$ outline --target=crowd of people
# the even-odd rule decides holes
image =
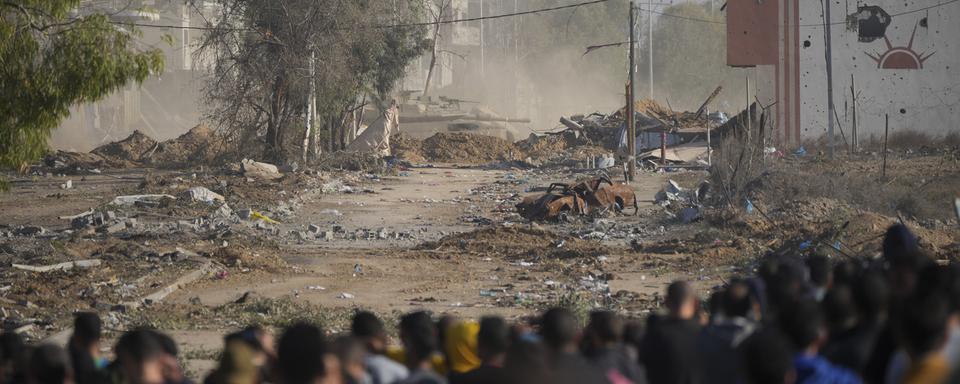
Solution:
[[[375,313],[361,311],[354,314],[349,332],[330,334],[314,324],[300,323],[285,328],[276,342],[270,329],[253,326],[225,336],[218,366],[203,379],[204,384],[252,384],[265,382],[287,384],[354,383],[370,384],[565,383],[934,383],[960,382],[960,267],[934,262],[920,252],[916,237],[901,224],[887,230],[880,259],[834,259],[816,254],[802,258],[768,255],[759,262],[755,275],[733,279],[701,301],[691,284],[679,280],[667,286],[663,312],[648,316],[644,322],[627,319],[610,310],[591,311],[583,327],[577,314],[562,308],[550,308],[534,320],[511,322],[493,315],[476,320],[444,316],[437,318],[425,311],[410,312],[399,319],[398,342],[391,343],[390,333]],[[112,361],[101,355],[101,325],[95,313],[80,313],[75,316],[74,333],[65,349],[51,344],[25,346],[15,334],[0,334],[0,379],[4,383],[53,384],[190,384],[180,367],[176,342],[168,336],[151,328],[127,331],[115,342]]]

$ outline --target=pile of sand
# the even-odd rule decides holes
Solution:
[[[428,161],[422,154],[422,140],[414,138],[402,133],[398,133],[390,137],[391,152],[394,156],[401,160],[407,161],[413,163],[423,163]]]
[[[202,124],[196,126],[177,138],[160,143],[155,151],[142,157],[142,163],[160,168],[180,168],[200,164],[211,164],[219,151],[214,131]]]
[[[118,167],[135,166],[141,161],[141,157],[149,153],[157,147],[158,143],[153,139],[138,130],[123,140],[109,143],[98,147],[91,151],[91,153],[100,156],[105,162],[111,166]]]
[[[523,158],[522,152],[513,144],[503,139],[491,136],[462,133],[437,133],[422,142],[422,154],[428,161],[458,163],[482,164],[494,162],[519,160]]]

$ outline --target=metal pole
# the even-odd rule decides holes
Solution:
[[[889,115],[885,113],[885,132],[883,148],[883,155],[882,170],[881,181],[886,179],[885,173],[886,175],[887,153],[887,149],[889,126]]]
[[[711,136],[711,123],[708,122],[707,125],[707,163],[708,166],[712,166],[711,155],[712,155]]]
[[[826,74],[827,76],[827,97],[828,109],[827,113],[828,127],[828,151],[830,160],[834,158],[834,110],[832,69],[831,30],[832,28],[830,24],[831,20],[830,13],[831,7],[830,0],[823,0],[825,8],[824,19],[825,47]]]
[[[627,87],[627,122],[628,136],[627,140],[628,148],[628,153],[627,157],[629,180],[634,181],[636,174],[636,164],[635,157],[636,153],[635,98],[634,92],[635,86],[635,47],[636,43],[635,38],[635,4],[631,0],[630,5],[628,32],[629,32],[629,63],[628,74],[629,83]]]
[[[654,98],[654,88],[653,65],[653,6],[653,0],[648,0],[648,49],[649,85],[649,97],[652,101]]]
[[[857,99],[855,89],[854,76],[851,72],[851,85],[852,107],[852,138],[851,142],[852,146],[852,152],[857,153],[859,148],[859,140],[857,122]]]
[[[480,65],[481,73],[482,77],[485,73],[485,68],[484,45],[484,32],[483,9],[483,0],[479,0],[480,14],[480,57],[481,61]]]

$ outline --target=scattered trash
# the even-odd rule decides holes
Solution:
[[[355,297],[356,296],[350,293],[342,292],[337,297],[337,298],[342,299],[354,299]]]
[[[73,186],[72,181],[73,180],[68,179],[65,183],[61,184],[60,187],[62,189],[72,189]]]
[[[745,210],[748,215],[752,215],[754,211],[755,208],[751,200],[750,199],[746,199]]]

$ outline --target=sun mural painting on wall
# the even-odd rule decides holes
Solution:
[[[878,63],[878,68],[883,69],[922,69],[925,61],[936,53],[934,51],[928,54],[922,53],[917,53],[913,48],[914,39],[917,29],[917,25],[915,25],[907,46],[902,46],[894,47],[887,36],[883,37],[887,50],[881,54],[876,52],[872,54],[865,52],[864,53]]]

